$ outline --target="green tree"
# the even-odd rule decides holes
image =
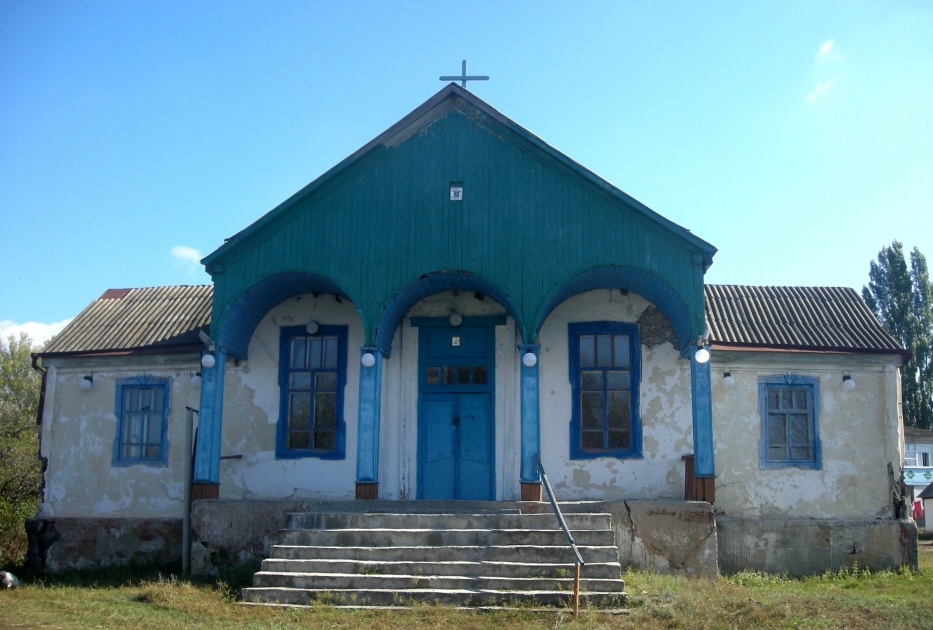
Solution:
[[[31,353],[34,349],[27,335],[22,334],[17,338],[10,335],[5,341],[0,338],[0,564],[15,563],[23,559],[26,549],[25,519],[35,514],[41,487],[41,469],[38,453],[37,415],[42,376],[32,368]]]
[[[862,289],[862,298],[887,329],[914,356],[901,367],[904,425],[928,429],[933,428],[933,290],[925,257],[916,247],[911,251],[909,268],[901,243],[895,240],[890,247],[885,247],[879,252],[877,262],[871,261],[869,275],[870,283]]]

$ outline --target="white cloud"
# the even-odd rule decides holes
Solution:
[[[845,57],[840,49],[835,43],[834,39],[829,39],[822,43],[816,55],[816,63],[820,65],[841,60]]]
[[[41,345],[48,341],[53,336],[61,331],[66,325],[72,321],[72,318],[52,323],[27,322],[22,324],[18,324],[10,320],[0,320],[0,343],[5,344],[9,336],[19,337],[20,333],[26,333],[34,345]]]
[[[818,98],[822,97],[825,93],[833,87],[834,83],[831,79],[820,83],[816,87],[806,98],[806,102],[811,102]]]
[[[171,248],[170,252],[173,258],[177,261],[184,264],[188,267],[188,273],[192,274],[197,271],[202,269],[200,261],[203,256],[197,249],[183,245],[179,245]]]

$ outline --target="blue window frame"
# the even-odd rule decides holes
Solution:
[[[343,417],[343,394],[346,382],[347,352],[347,326],[321,326],[315,334],[308,334],[304,326],[282,327],[280,342],[280,416],[277,429],[277,458],[315,457],[325,459],[345,459],[345,425]]]
[[[569,323],[569,367],[573,401],[570,428],[570,459],[584,459],[602,457],[633,458],[642,457],[642,434],[639,413],[640,347],[638,328],[633,324],[609,322]]]
[[[821,445],[818,432],[819,402],[819,379],[786,374],[778,377],[764,377],[759,379],[759,411],[761,419],[760,464],[762,468],[795,467],[813,469],[821,469]]]
[[[149,465],[166,465],[168,457],[167,427],[169,414],[170,388],[168,379],[145,376],[117,379],[116,386],[115,415],[116,419],[116,434],[113,447],[112,462],[114,466]]]

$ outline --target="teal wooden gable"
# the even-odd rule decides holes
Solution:
[[[716,250],[711,245],[664,218],[557,151],[462,88],[452,83],[374,140],[237,235],[203,260],[214,282],[212,337],[229,356],[245,358],[249,340],[261,317],[276,304],[295,295],[319,291],[334,294],[355,304],[362,320],[367,344],[388,355],[394,332],[409,307],[428,295],[451,289],[477,291],[501,303],[513,318],[525,344],[536,343],[537,333],[549,312],[569,296],[592,288],[618,288],[643,295],[661,309],[671,322],[683,349],[704,332],[703,276]],[[462,200],[451,200],[451,186],[462,187]]]

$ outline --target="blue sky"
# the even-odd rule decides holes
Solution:
[[[706,281],[737,284],[847,286],[859,289],[867,282],[869,262],[895,238],[933,258],[933,4],[925,1],[601,2],[334,2],[83,1],[3,0],[0,14],[0,336],[21,330],[42,339],[109,288],[209,283],[198,259],[376,136],[443,87],[438,76],[459,73],[462,58],[471,74],[490,75],[491,81],[468,85],[477,96],[609,182],[719,248]]]

